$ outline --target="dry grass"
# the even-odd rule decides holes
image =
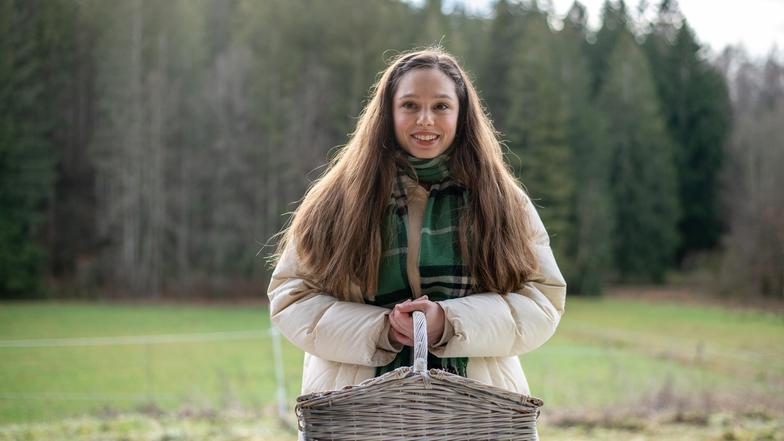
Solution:
[[[65,419],[57,422],[8,425],[0,427],[0,441],[47,441],[52,440],[73,441],[202,441],[294,441],[297,435],[293,429],[282,424],[268,411],[257,412],[190,410],[169,414],[149,409],[143,412],[116,414]],[[672,441],[680,440],[703,441],[784,441],[784,418],[772,418],[766,415],[717,413],[710,415],[690,416],[686,414],[663,416],[655,418],[621,418],[599,415],[580,420],[541,421],[540,438],[550,441]]]

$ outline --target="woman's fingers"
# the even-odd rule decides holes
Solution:
[[[423,296],[411,302],[407,301],[397,305],[392,313],[406,317],[405,323],[398,319],[400,331],[404,331],[407,336],[412,339],[414,338],[413,332],[410,331],[414,326],[411,314],[415,311],[420,311],[424,312],[427,319],[427,333],[428,339],[431,344],[441,339],[444,329],[444,323],[445,321],[444,312],[440,305],[427,299],[427,296]]]
[[[411,317],[407,314],[402,313],[394,309],[389,315],[390,324],[394,329],[410,338],[413,338],[413,321]]]
[[[416,310],[425,311],[429,303],[433,303],[427,300],[421,301],[418,300],[413,302],[407,302],[396,305],[396,309],[402,312],[410,313]]]
[[[403,327],[403,325],[397,321],[393,319],[390,319],[390,324],[392,329],[393,329],[397,332],[405,335]]]
[[[428,321],[428,332],[431,339],[436,338],[440,338],[440,333],[437,328],[444,328],[436,323],[438,319],[436,315],[441,306],[429,300],[427,296],[422,296],[413,301],[409,300],[396,305],[389,315],[390,325],[395,334],[398,341],[408,346],[413,346],[413,323],[412,312],[419,310],[426,314]]]
[[[392,331],[393,335],[397,341],[407,346],[412,346],[414,340],[410,337],[400,332],[399,332],[394,328],[392,328]]]
[[[404,335],[399,332],[393,328],[392,329],[393,337],[400,343],[407,346],[413,346],[413,340],[407,336]]]

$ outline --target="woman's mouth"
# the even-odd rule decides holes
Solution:
[[[436,134],[413,134],[411,136],[417,144],[424,146],[428,146],[434,144],[438,140],[440,136]]]

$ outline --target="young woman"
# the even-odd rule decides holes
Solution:
[[[268,292],[272,319],[284,335],[305,352],[302,393],[331,390],[357,383],[401,366],[411,365],[412,312],[419,309],[426,314],[431,355],[428,364],[514,392],[530,394],[518,356],[540,346],[552,336],[564,311],[566,285],[550,249],[549,238],[533,205],[504,164],[501,146],[473,85],[452,56],[437,48],[405,53],[397,57],[381,75],[349,141],[317,182],[310,188],[279,243],[276,266]]]

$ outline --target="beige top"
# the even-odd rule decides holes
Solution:
[[[408,229],[407,234],[408,249],[407,262],[407,274],[411,290],[414,298],[421,297],[421,292],[419,266],[419,258],[421,235],[421,230],[423,221],[424,211],[429,194],[428,190],[414,183],[407,188]]]
[[[564,311],[566,284],[559,270],[549,245],[549,237],[530,199],[520,190],[526,209],[520,215],[527,216],[534,231],[534,248],[539,264],[539,272],[518,291],[503,295],[487,292],[437,302],[443,307],[446,320],[443,340],[429,350],[438,357],[469,357],[467,377],[498,387],[528,395],[529,389],[518,355],[534,350],[553,335]],[[340,301],[328,293],[304,292],[301,288],[307,283],[301,278],[300,261],[296,252],[296,241],[292,240],[284,251],[273,273],[268,291],[272,321],[291,342],[305,352],[301,393],[334,390],[372,378],[375,374],[375,367],[385,365],[392,361],[402,346],[389,342],[389,309],[369,304]],[[419,295],[418,253],[422,219],[427,193],[423,187],[412,189],[409,198],[409,258],[407,270],[414,295]]]

